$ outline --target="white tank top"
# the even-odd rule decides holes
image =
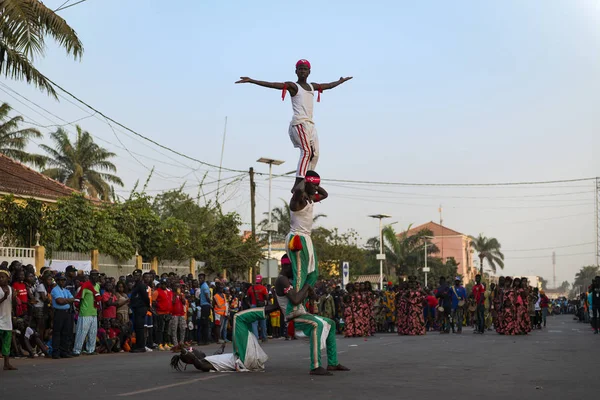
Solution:
[[[301,303],[295,307],[289,300],[286,296],[280,296],[276,294],[277,300],[281,310],[284,316],[286,321],[289,321],[301,315],[309,314]]]
[[[291,99],[293,111],[293,117],[291,123],[293,125],[298,125],[304,122],[308,122],[313,123],[314,89],[310,83],[308,84],[312,90],[309,91],[305,90],[300,84],[296,83],[298,90],[295,96],[292,96]]]
[[[303,209],[299,211],[290,211],[290,232],[293,234],[297,234],[310,236],[312,231],[313,219],[313,211],[314,203],[309,201]]]

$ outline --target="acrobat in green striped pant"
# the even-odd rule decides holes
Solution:
[[[232,340],[234,356],[244,365],[239,367],[252,371],[264,370],[264,365],[269,358],[259,345],[257,337],[252,333],[252,323],[256,321],[266,319],[265,308],[253,308],[242,311],[235,314],[233,320],[233,328]]]
[[[334,321],[327,318],[310,314],[304,314],[293,319],[295,329],[300,330],[306,335],[310,342],[310,348],[311,370],[321,367],[321,349],[327,348],[327,362],[329,367],[333,367],[338,366],[336,339],[335,335],[336,331]]]

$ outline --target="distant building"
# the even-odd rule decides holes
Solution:
[[[473,251],[470,246],[471,240],[469,236],[431,221],[427,223],[411,228],[407,233],[409,236],[414,235],[423,230],[428,230],[432,232],[432,236],[429,240],[439,248],[439,253],[434,255],[441,258],[442,262],[446,262],[449,258],[453,258],[458,264],[457,273],[463,276],[463,283],[466,284],[474,279],[477,271],[473,268]]]

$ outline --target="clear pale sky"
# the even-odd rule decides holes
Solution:
[[[267,172],[266,166],[255,162],[260,156],[286,160],[275,172],[284,173],[296,168],[298,151],[292,147],[287,132],[292,109],[287,98],[283,103],[279,92],[250,85],[233,85],[240,75],[271,81],[294,80],[294,63],[302,57],[312,61],[311,82],[330,82],[347,75],[355,78],[322,96],[322,103],[315,103],[315,116],[321,143],[321,158],[318,168],[332,197],[317,208],[329,217],[323,220],[325,227],[357,230],[363,241],[378,234],[378,223],[366,216],[375,213],[389,213],[397,231],[432,220],[439,221],[438,207],[442,203],[444,225],[465,234],[495,236],[505,248],[507,274],[540,275],[552,281],[551,249],[557,253],[557,284],[572,278],[581,266],[595,263],[594,181],[556,185],[498,188],[441,188],[327,184],[327,178],[418,183],[484,183],[567,179],[600,176],[599,145],[600,2],[596,1],[538,1],[506,0],[501,2],[443,1],[309,1],[299,2],[259,1],[244,5],[240,2],[90,0],[61,12],[78,33],[86,48],[82,62],[75,62],[51,44],[45,58],[35,64],[51,78],[114,119],[167,146],[210,163],[219,164],[225,116],[228,120],[223,167]],[[139,177],[143,183],[152,165],[157,171],[148,187],[153,192],[186,184],[186,191],[196,195],[198,183],[207,168],[134,139],[117,129],[120,145],[108,124],[63,99],[59,103],[25,84],[3,79],[3,83],[67,121],[88,117],[78,122],[118,155],[115,161],[127,187],[118,193],[125,196]],[[245,224],[250,221],[248,177],[221,190],[225,210],[239,212]],[[3,85],[0,97],[29,119],[45,125],[64,123],[22,99],[34,111],[7,95]],[[290,196],[290,177],[274,180],[273,205]],[[267,210],[268,189],[265,177],[258,177],[257,215]],[[216,181],[218,172],[210,168],[205,182]],[[214,199],[216,184],[208,184],[204,189]],[[57,8],[64,0],[46,0],[45,5]],[[122,147],[138,153],[135,160]],[[223,179],[237,174],[224,171]]]

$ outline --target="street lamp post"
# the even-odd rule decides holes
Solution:
[[[425,276],[425,280],[424,281],[425,287],[427,287],[428,281],[428,273],[430,270],[428,266],[427,265],[428,258],[427,253],[427,245],[428,247],[427,239],[425,239],[424,250],[424,266],[423,271]]]
[[[269,165],[269,185],[268,208],[268,224],[265,230],[269,231],[268,232],[268,260],[272,259],[271,258],[272,248],[272,232],[278,229],[273,229],[272,222],[271,198],[272,188],[272,165],[280,165],[284,163],[284,161],[266,158],[263,157],[257,160],[257,162],[265,163]]]
[[[383,290],[383,263],[385,259],[385,255],[383,251],[383,239],[382,228],[383,230],[382,220],[385,218],[390,218],[390,215],[380,214],[374,215],[369,215],[369,217],[379,219],[379,223],[380,245],[380,254],[377,255],[377,258],[380,262],[380,283],[379,290]]]

